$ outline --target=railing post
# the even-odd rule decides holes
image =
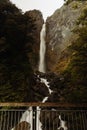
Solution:
[[[36,107],[33,107],[33,124],[32,127],[33,125],[33,130],[36,130]]]

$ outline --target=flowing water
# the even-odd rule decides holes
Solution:
[[[46,27],[45,22],[42,27],[42,29],[40,33],[40,58],[39,67],[39,71],[45,73],[46,71],[45,58],[46,46],[45,42],[46,43],[45,39],[46,37]],[[33,117],[33,112],[31,111],[33,111],[32,107],[29,107],[29,109],[23,113],[22,117],[21,118],[19,123],[20,123],[24,121],[28,122],[31,126],[30,130],[33,130],[32,122],[33,123],[32,121]],[[42,124],[40,120],[40,110],[41,110],[39,106],[36,107],[37,112],[36,119],[36,123],[37,125],[36,130],[42,130]],[[48,83],[47,79],[42,78],[41,79],[39,75],[36,76],[39,77],[41,82],[45,84],[47,87],[49,91],[49,95],[51,95],[53,92],[54,91],[50,89],[49,82]],[[59,116],[60,122],[61,123],[59,128],[57,129],[60,130],[61,126],[64,130],[68,130],[66,126],[65,125],[65,120],[64,122],[61,118],[61,116]],[[44,97],[44,100],[43,98],[42,103],[45,103],[49,97]],[[11,130],[15,130],[13,129],[15,128],[11,129]]]
[[[30,126],[30,130],[34,129],[33,128],[32,124],[33,124],[32,120],[33,116],[32,118],[33,112],[32,107],[29,107],[27,111],[24,112],[20,120],[20,123],[24,121],[25,121],[30,124],[31,128]]]
[[[40,33],[40,56],[39,67],[39,71],[45,73],[46,71],[45,58],[46,46],[45,42],[46,43],[45,39],[46,37],[46,27],[45,22],[42,27],[42,29]]]

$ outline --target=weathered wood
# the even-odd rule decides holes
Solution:
[[[16,102],[18,103],[9,102],[5,102],[7,103],[0,103],[0,107],[5,107],[3,106],[12,107],[25,107],[26,106],[27,107],[32,106],[36,106],[49,107],[87,107],[87,104],[76,104],[62,103],[53,103],[45,102],[47,103],[37,102],[36,102],[22,103],[24,102],[20,103]]]

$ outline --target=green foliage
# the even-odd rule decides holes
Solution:
[[[87,88],[80,85],[76,87],[74,86],[71,90],[67,91],[66,89],[66,95],[64,96],[66,101],[72,103],[70,102],[75,103],[84,103],[82,102],[87,103]]]
[[[77,27],[74,31],[78,36],[78,38],[73,42],[71,46],[69,46],[69,49],[72,53],[71,59],[69,64],[67,68],[64,73],[65,74],[65,78],[68,86],[72,88],[72,91],[69,92],[69,95],[67,95],[67,98],[74,102],[75,101],[77,100],[77,102],[86,102],[87,100],[87,95],[86,97],[87,89],[87,21],[86,23],[87,19],[87,9],[86,7],[83,11],[83,12],[78,20]],[[68,97],[70,94],[71,98]]]
[[[10,2],[9,0],[0,0],[0,4]]]
[[[69,4],[74,1],[87,1],[85,0],[63,0],[67,3],[64,4]],[[75,10],[77,8],[76,6]]]
[[[20,10],[14,5],[11,3],[4,3],[0,4],[0,100],[1,102],[10,101],[16,101],[14,102],[20,101],[20,102],[24,101],[28,101],[30,100],[28,96],[29,90],[30,92],[32,73],[32,67],[29,61],[29,53],[32,52],[32,44],[34,44],[35,40],[33,36],[33,32],[35,28],[35,25],[34,20],[27,15],[26,14],[22,14]]]
[[[74,9],[78,9],[78,4],[76,3],[72,5],[73,10]]]

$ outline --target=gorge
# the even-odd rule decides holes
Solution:
[[[48,99],[48,101],[59,102],[74,102],[74,100],[77,102],[82,101],[86,102],[85,94],[86,92],[86,71],[82,68],[85,68],[86,60],[85,56],[86,54],[86,37],[86,29],[83,27],[86,26],[86,11],[87,1],[80,2],[82,1],[72,1],[67,3],[63,5],[60,9],[56,10],[52,16],[48,17],[44,24],[42,13],[38,10],[28,11],[23,14],[16,6],[9,2],[8,1],[5,5],[4,1],[0,5],[1,11],[0,9],[0,14],[1,19],[0,20],[1,24],[0,29],[1,27],[0,34],[0,43],[1,47],[0,52],[0,58],[1,62],[0,67],[1,73],[0,77],[1,81],[0,93],[1,101],[18,101],[22,102],[42,101],[44,97],[48,97],[48,90],[45,84],[40,82],[40,78],[36,76],[39,74],[41,78],[45,78],[50,85],[50,87],[53,91],[53,92]],[[40,39],[40,34],[44,36],[42,41]],[[42,43],[46,43],[44,47]],[[38,67],[39,69],[40,72],[38,72]],[[43,29],[41,28],[43,24]],[[81,42],[84,43],[85,44],[81,44]],[[80,88],[79,90],[78,92],[78,88]],[[32,100],[32,96],[34,97]],[[40,57],[39,55],[40,52]],[[44,57],[45,54],[45,59]],[[39,63],[39,68],[38,66]],[[80,91],[81,88],[81,93]],[[41,45],[40,42],[41,41]]]
[[[0,102],[42,102],[73,103],[87,103],[87,1],[71,1],[63,5],[60,9],[56,10],[52,16],[48,17],[44,24],[43,16],[41,12],[37,10],[28,11],[23,14],[16,6],[9,2],[0,5],[0,64]],[[26,121],[33,122],[29,118],[29,112],[27,111],[27,117]],[[20,122],[25,121],[24,117],[20,116]],[[29,107],[29,111],[33,110]],[[63,120],[60,115],[60,120]],[[64,124],[59,125],[64,127]],[[39,38],[41,33],[41,39]],[[38,113],[38,119],[40,113]],[[37,66],[40,62],[39,67]],[[40,51],[40,56],[38,55]],[[38,120],[37,122],[39,122],[39,118]],[[32,130],[32,125],[31,128]]]

